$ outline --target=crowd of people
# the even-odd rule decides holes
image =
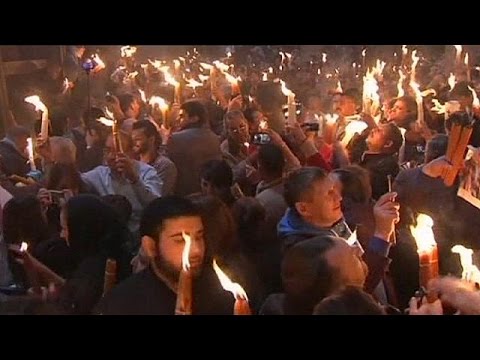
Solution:
[[[18,96],[38,95],[48,110],[48,135],[41,132],[41,115],[28,103],[13,100],[15,116],[0,143],[0,181],[1,227],[0,250],[0,314],[35,314],[174,315],[181,286],[178,281],[185,264],[186,234],[191,241],[187,257],[192,278],[192,314],[233,315],[236,298],[226,291],[212,264],[216,261],[228,277],[244,289],[253,315],[307,315],[480,314],[480,297],[474,281],[463,280],[459,257],[450,250],[457,243],[478,250],[479,209],[457,195],[461,170],[453,186],[444,182],[446,172],[461,168],[446,157],[453,123],[466,114],[475,121],[480,113],[472,67],[450,61],[448,50],[437,61],[408,55],[413,49],[399,48],[386,65],[368,64],[361,49],[304,55],[296,47],[237,47],[216,62],[193,47],[183,56],[172,59],[138,61],[135,47],[122,47],[115,59],[103,62],[93,48],[72,45],[63,63],[50,62],[40,77]],[[439,255],[440,276],[421,289],[417,246],[410,229],[419,213],[431,216]],[[365,97],[369,68],[377,68],[378,99]],[[398,81],[405,73],[427,90],[420,101],[413,85]],[[480,122],[476,121],[469,141],[470,150],[480,147]],[[455,111],[435,110],[435,103],[456,105]],[[17,117],[29,112],[31,121]],[[361,125],[354,133],[352,124]]]

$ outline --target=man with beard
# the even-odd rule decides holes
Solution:
[[[233,298],[230,293],[223,290],[213,270],[210,261],[206,261],[208,251],[204,237],[204,229],[200,213],[196,207],[188,200],[180,197],[171,196],[155,200],[147,206],[142,216],[140,230],[142,238],[142,247],[149,259],[150,264],[146,269],[134,275],[110,291],[101,301],[97,307],[97,313],[109,315],[117,314],[140,315],[173,315],[175,311],[178,281],[182,265],[182,255],[185,243],[182,233],[184,232],[190,236],[192,241],[189,255],[190,269],[193,275],[192,303],[192,314],[233,314]]]
[[[159,149],[161,142],[160,136],[155,127],[149,120],[141,120],[133,124],[132,136],[133,146],[133,151],[138,160],[154,167],[162,183],[160,192],[163,196],[172,195],[174,190],[177,174],[177,170],[175,164],[168,158],[160,153]]]

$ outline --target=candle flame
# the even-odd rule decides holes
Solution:
[[[156,105],[163,111],[168,109],[168,105],[166,101],[162,97],[156,96],[152,96],[149,100],[148,104],[154,107]]]
[[[137,90],[139,91],[142,101],[145,103],[147,103],[145,92],[144,90],[140,89]]]
[[[365,57],[366,55],[366,49],[365,47],[362,51],[362,57]]]
[[[236,78],[228,73],[224,73],[225,76],[227,81],[231,84],[234,85],[238,85],[238,81],[241,80],[240,77],[238,77]]]
[[[475,89],[470,86],[468,86],[468,87],[472,94],[473,98],[473,104],[472,102],[473,107],[480,107],[480,102],[476,92]]]
[[[452,253],[459,254],[462,267],[462,279],[469,281],[475,282],[476,283],[480,283],[480,271],[477,266],[473,264],[473,250],[466,248],[461,245],[456,245],[451,248]]]
[[[26,252],[28,249],[28,244],[26,242],[22,242],[20,247],[20,251],[22,252]]]
[[[104,125],[108,127],[113,127],[114,125],[114,120],[105,118],[106,117],[99,117],[101,118],[97,118],[97,122],[98,121]]]
[[[319,67],[317,70],[317,75],[321,75],[321,70]]]
[[[112,112],[107,108],[105,108],[105,112],[106,116],[110,119],[114,119],[114,115],[113,112]]]
[[[268,71],[271,75],[273,72],[273,67],[269,67],[268,70]]]
[[[131,57],[136,53],[137,49],[136,47],[132,47],[128,45],[126,46],[121,47],[121,57]]]
[[[287,88],[285,82],[282,80],[280,80],[281,85],[281,89],[282,93],[286,96],[290,96],[294,93],[292,91]]]
[[[180,85],[180,83],[167,71],[165,71],[163,72],[165,80],[167,83],[176,87]]]
[[[325,63],[326,63],[327,59],[327,53],[322,53],[322,62]]]
[[[456,78],[454,74],[452,73],[450,73],[450,75],[448,79],[448,83],[450,87],[450,91],[452,91],[455,86],[456,82]]]
[[[65,77],[63,84],[64,87],[63,91],[66,92],[70,87],[70,83],[67,77]]]
[[[153,61],[149,59],[148,58],[148,62],[155,68],[159,70],[162,65],[162,61],[154,59],[156,60]]]
[[[230,58],[232,57],[232,53],[230,52],[231,51],[227,52],[227,57]]]
[[[213,263],[213,268],[222,286],[225,290],[230,292],[234,295],[235,299],[243,299],[248,301],[248,298],[246,293],[242,287],[237,283],[233,283],[227,276],[220,268],[217,264],[216,260],[214,258]]]
[[[213,62],[213,63],[217,69],[218,69],[223,72],[227,72],[228,71],[230,67],[226,64],[218,60],[217,60]]]
[[[97,72],[103,69],[105,69],[106,66],[102,59],[101,59],[97,53],[95,53],[92,57],[93,61],[97,64],[94,69],[95,72]]]
[[[340,80],[338,80],[337,83],[336,89],[335,91],[339,93],[343,93],[343,91]]]
[[[173,61],[175,70],[178,70],[180,67],[180,61],[178,59],[174,59]]]
[[[327,124],[332,125],[336,123],[339,117],[339,115],[337,114],[326,114],[325,117]]]
[[[398,84],[397,85],[398,93],[397,97],[401,97],[405,95],[404,94],[403,83],[406,78],[406,76],[402,71],[401,69],[398,70],[399,76]]]
[[[40,111],[44,112],[48,111],[47,108],[37,95],[33,95],[25,98],[24,101],[31,104],[35,106],[35,111]]]
[[[244,145],[247,149],[248,150],[250,146],[250,143],[246,142],[244,142]]]
[[[346,147],[355,134],[361,134],[368,126],[369,125],[364,122],[365,121],[353,120],[346,125],[345,130],[345,134],[342,140],[342,145],[343,143]]]
[[[422,97],[426,97],[430,95],[436,96],[437,94],[436,90],[432,88],[430,88],[425,90],[420,93]]]
[[[417,54],[417,50],[415,50],[411,52],[412,65],[411,69],[412,73],[412,80],[416,80],[414,78],[414,76],[416,69],[418,63],[420,59],[421,58],[416,55]]]
[[[268,81],[268,74],[265,72],[263,72],[262,81]]]
[[[464,63],[468,68],[469,64],[469,56],[468,51],[465,55]]]
[[[403,56],[406,56],[408,54],[408,50],[407,45],[402,45],[402,52]]]
[[[199,63],[202,69],[207,70],[211,70],[215,67],[214,66],[207,63],[201,62]]]
[[[441,104],[437,99],[432,99],[432,101],[434,105],[430,110],[438,114],[443,114],[446,112],[446,108],[445,104]]]
[[[456,56],[459,57],[460,57],[460,55],[462,52],[462,45],[452,45],[455,47],[456,51]]]
[[[202,82],[206,81],[210,78],[208,77],[210,76],[206,75],[199,74],[198,77]]]
[[[419,214],[417,217],[417,226],[410,226],[410,230],[415,240],[417,247],[417,251],[419,254],[424,252],[428,252],[437,245],[436,244],[432,228],[433,226],[433,222],[432,218],[427,215],[423,214]]]
[[[197,87],[203,86],[203,83],[201,83],[197,81],[194,79],[187,79],[189,80],[185,80],[187,81],[187,85],[185,86],[193,88],[194,90]]]
[[[184,248],[182,254],[182,267],[184,271],[188,271],[190,268],[190,264],[189,259],[191,244],[191,238],[188,234],[183,231],[182,232],[182,236],[185,242]]]
[[[268,122],[265,120],[261,120],[259,125],[259,129],[262,130],[267,130],[268,128]]]

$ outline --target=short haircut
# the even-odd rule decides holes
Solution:
[[[148,236],[157,240],[166,220],[187,216],[196,216],[201,217],[201,214],[197,207],[189,200],[178,196],[169,196],[161,198],[157,198],[147,205],[142,214],[139,231],[141,236]]]
[[[160,146],[161,142],[160,134],[158,132],[155,126],[151,121],[147,120],[140,120],[136,122],[132,125],[132,130],[143,130],[144,134],[148,138],[154,137],[155,141],[155,146],[158,147]]]
[[[225,160],[210,160],[203,164],[200,170],[200,178],[205,180],[209,182],[216,188],[230,188],[233,184],[233,172],[231,168]]]
[[[386,315],[386,313],[380,305],[376,302],[372,296],[361,289],[361,288],[353,286],[348,286],[321,300],[314,309],[313,315]]]
[[[313,184],[319,180],[323,180],[327,177],[327,173],[323,169],[316,167],[304,167],[290,173],[290,174],[286,180],[284,187],[284,197],[287,204],[290,208],[294,208],[296,203],[302,200],[305,196],[310,194],[313,189]]]
[[[281,273],[284,290],[286,295],[285,302],[285,312],[288,314],[312,314],[315,305],[324,298],[332,293],[338,287],[338,276],[336,275],[338,270],[330,266],[326,257],[327,252],[334,247],[339,238],[331,236],[319,236],[300,242],[288,249],[283,259]]]
[[[282,151],[278,145],[272,144],[266,144],[261,146],[258,155],[258,162],[261,166],[263,170],[269,174],[280,176],[283,174],[285,163],[285,159]]]
[[[336,169],[332,172],[337,175],[342,185],[342,197],[350,199],[357,203],[365,203],[370,200],[372,194],[369,171],[357,165],[352,165],[344,168]]]
[[[436,134],[431,140],[427,142],[426,146],[425,157],[425,164],[441,156],[445,155],[447,150],[448,144],[448,136],[445,134]]]
[[[234,110],[227,112],[224,117],[224,120],[225,124],[230,121],[236,118],[240,118],[243,119],[248,122],[243,112],[239,110]]]
[[[21,136],[23,136],[30,137],[31,135],[28,129],[22,126],[12,126],[14,127],[10,127],[6,132],[7,137],[11,139],[15,139]]]
[[[187,114],[188,112],[189,117],[197,116],[198,117],[197,124],[202,125],[206,124],[208,120],[207,117],[207,112],[206,108],[201,101],[197,100],[188,100],[181,105],[181,109],[183,109]]]
[[[403,137],[401,132],[399,128],[393,123],[389,123],[385,125],[388,130],[388,132],[387,139],[391,141],[392,141],[392,146],[388,148],[388,152],[389,154],[393,154],[398,153],[403,143]]]
[[[128,223],[130,219],[132,212],[132,206],[128,199],[124,195],[111,194],[107,195],[101,197],[102,200],[113,208],[115,212],[116,212],[123,223]]]
[[[137,98],[135,95],[131,94],[123,94],[118,97],[119,99],[120,107],[123,113],[127,112],[130,108],[132,104]]]
[[[56,146],[61,149],[60,150],[62,154],[62,156],[64,156],[68,157],[70,163],[75,163],[76,159],[76,152],[77,150],[75,145],[73,141],[69,138],[58,136],[53,136],[49,138],[50,144],[52,146]]]

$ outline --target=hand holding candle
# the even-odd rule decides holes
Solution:
[[[191,244],[191,237],[183,231],[182,235],[185,241],[185,245],[182,254],[182,269],[180,273],[177,290],[177,298],[175,310],[175,315],[192,315],[192,274],[190,270],[190,264],[189,259]]]
[[[34,159],[34,154],[32,138],[30,136],[27,140],[27,148],[29,160],[30,167],[32,172],[35,171],[36,171],[36,167]]]
[[[215,258],[213,261],[213,267],[217,275],[222,286],[226,291],[229,291],[235,296],[234,315],[251,315],[251,310],[249,306],[248,299],[247,295],[243,288],[237,283],[233,283],[220,268],[217,264]]]
[[[48,116],[48,110],[47,108],[37,95],[33,95],[25,98],[24,101],[31,104],[35,106],[35,111],[40,111],[42,112],[41,125],[41,136],[44,140],[48,138],[49,121]]]
[[[295,95],[292,91],[287,88],[285,82],[282,80],[280,80],[282,93],[286,96],[288,97],[288,119],[287,121],[290,126],[293,126],[297,121],[296,116],[296,112]]]

